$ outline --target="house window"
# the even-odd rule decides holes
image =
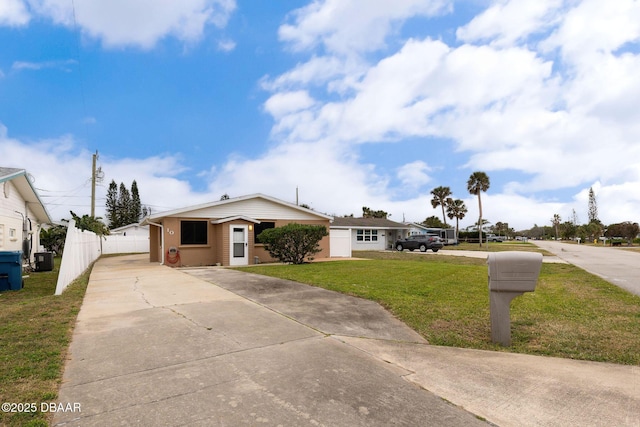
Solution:
[[[207,245],[207,235],[208,225],[207,221],[181,221],[181,245]]]
[[[378,240],[378,230],[363,229],[360,229],[356,230],[356,240],[359,242],[377,242]]]
[[[255,243],[262,243],[259,239],[258,237],[261,232],[267,229],[275,228],[275,222],[266,222],[262,222],[254,225],[254,239]]]

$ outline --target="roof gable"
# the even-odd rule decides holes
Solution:
[[[169,217],[222,219],[232,217],[247,217],[259,220],[272,219],[295,220],[306,220],[331,219],[332,217],[271,197],[261,194],[251,195],[228,199],[184,208],[151,215],[147,220],[152,221],[162,218]]]
[[[51,223],[51,219],[35,188],[33,187],[30,175],[23,169],[10,168],[0,167],[0,183],[6,183],[10,181],[15,187],[22,198],[28,205],[40,223]]]

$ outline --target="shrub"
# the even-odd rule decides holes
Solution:
[[[319,242],[323,237],[328,235],[326,227],[319,225],[304,225],[295,223],[291,223],[282,227],[267,229],[258,235],[258,239],[265,244],[265,249],[269,252],[272,257],[277,259],[282,262],[296,264],[300,264],[304,263],[305,258],[312,259],[312,255],[320,252]]]

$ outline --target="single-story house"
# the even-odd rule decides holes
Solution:
[[[406,223],[406,225],[410,227],[409,234],[410,236],[417,235],[435,234],[442,238],[445,245],[457,245],[457,234],[455,228],[436,228],[428,227],[422,224],[414,223]]]
[[[331,217],[300,206],[261,194],[253,194],[150,215],[143,220],[140,225],[149,225],[150,262],[159,262],[170,266],[245,265],[274,261],[256,237],[265,229],[283,226],[290,223],[324,225],[328,231]],[[328,236],[320,241],[321,252],[315,257],[330,257],[330,241]]]
[[[392,248],[396,240],[407,237],[410,227],[404,224],[396,222],[383,218],[365,218],[343,217],[335,217],[330,227],[331,253],[331,257],[348,257],[352,256],[352,251],[365,250],[384,250]]]
[[[110,235],[131,236],[137,236],[148,237],[149,233],[149,225],[142,225],[138,223],[131,224],[112,229],[110,231]]]
[[[51,223],[51,219],[32,182],[32,177],[23,169],[0,167],[0,222],[0,251],[22,251],[25,261],[32,262],[34,253],[39,251],[40,245],[39,235],[42,225]]]

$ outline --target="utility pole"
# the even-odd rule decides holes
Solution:
[[[96,149],[96,153],[93,155],[92,164],[92,181],[91,204],[91,218],[95,218],[95,199],[96,183],[96,164],[98,155],[98,151]]]
[[[95,167],[98,159],[98,153],[97,149],[94,155],[93,153],[92,168],[92,176],[91,180],[92,182],[91,205],[91,217],[95,218],[96,182],[102,182],[104,175],[100,167]]]

